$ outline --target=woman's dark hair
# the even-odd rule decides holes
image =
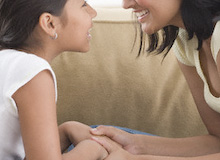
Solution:
[[[25,46],[25,42],[27,39],[32,33],[39,21],[39,16],[40,18],[41,14],[46,12],[56,16],[60,16],[65,5],[67,0],[0,0],[0,49],[20,49]]]
[[[214,28],[214,24],[213,19],[218,16],[220,15],[220,0],[183,0],[181,6],[181,13],[183,21],[184,24],[187,32],[188,32],[189,40],[193,38],[194,35],[196,35],[198,39],[198,48],[196,49],[200,49],[202,45],[203,40],[207,39],[212,35]],[[175,40],[177,37],[179,30],[179,28],[174,26],[167,26],[162,29],[162,42],[160,43],[159,33],[154,33],[156,34],[149,35],[149,46],[147,51],[150,52],[156,51],[158,55],[159,54],[165,51],[165,56],[164,54],[165,57],[173,45]],[[143,46],[144,45],[139,46],[142,48]],[[139,54],[140,56],[140,51]]]

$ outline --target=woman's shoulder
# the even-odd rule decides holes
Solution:
[[[179,33],[174,44],[173,49],[176,56],[179,61],[184,64],[189,66],[193,66],[195,65],[194,60],[194,53],[196,53],[197,52],[198,42],[197,38],[195,36],[191,39],[189,41],[189,37],[187,31],[184,29],[179,28]]]
[[[215,26],[211,40],[211,50],[215,61],[216,63],[218,52],[219,54],[220,48],[220,21],[218,21]]]

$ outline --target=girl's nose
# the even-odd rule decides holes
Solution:
[[[97,13],[95,9],[90,6],[89,7],[89,13],[93,19],[94,18],[97,16]]]

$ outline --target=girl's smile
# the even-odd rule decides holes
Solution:
[[[92,38],[91,33],[90,33],[92,29],[89,29],[88,33],[87,31],[87,39],[90,41]]]

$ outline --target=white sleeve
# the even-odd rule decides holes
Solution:
[[[213,32],[213,34],[211,40],[211,50],[215,61],[217,64],[217,57],[220,50],[220,21],[217,22],[219,23],[217,23]]]
[[[180,28],[179,34],[173,46],[173,50],[175,55],[178,60],[179,61],[184,64],[190,66],[194,66],[194,57],[192,52],[195,52],[196,50],[195,43],[197,44],[196,40],[193,38],[192,40],[188,40],[188,35],[186,31],[181,29]]]
[[[16,91],[27,83],[34,77],[39,73],[44,70],[48,70],[50,71],[52,75],[54,80],[56,97],[55,102],[57,99],[57,89],[56,78],[54,73],[49,63],[45,60],[41,58],[34,55],[28,54],[24,55],[20,55],[10,60],[10,64],[8,69],[7,67],[8,76],[5,77],[6,79],[4,87],[4,91],[5,93],[6,99],[11,105],[9,106],[13,106],[13,112],[15,111],[17,115],[17,107],[12,97],[12,96]]]

